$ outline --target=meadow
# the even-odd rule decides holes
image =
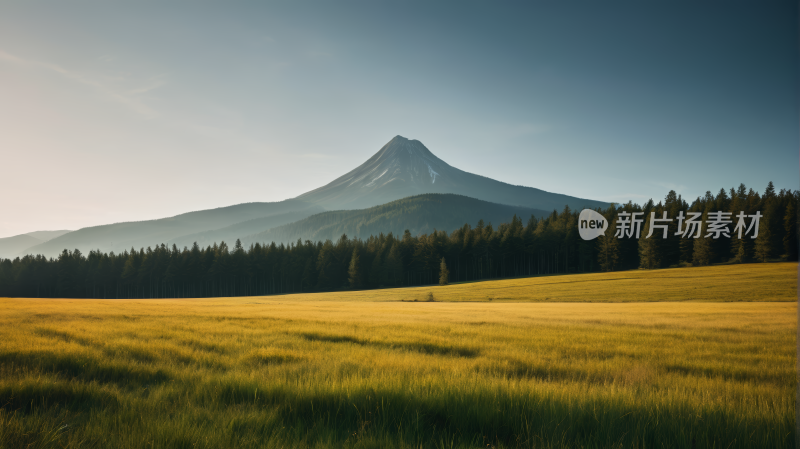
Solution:
[[[261,297],[169,300],[0,299],[0,448],[240,448],[259,447],[447,448],[686,447],[711,448],[794,447],[795,435],[797,300],[795,262],[541,277],[417,288]]]

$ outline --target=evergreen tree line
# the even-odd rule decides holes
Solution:
[[[0,297],[121,298],[163,298],[243,296],[407,286],[552,274],[705,265],[714,263],[761,262],[798,259],[797,223],[799,191],[775,190],[771,181],[762,196],[741,184],[738,189],[722,190],[715,196],[709,192],[689,204],[672,190],[660,203],[612,205],[607,210],[597,210],[611,223],[605,235],[590,241],[581,240],[578,231],[578,212],[566,208],[542,218],[530,217],[525,224],[518,216],[496,227],[481,221],[474,228],[467,224],[451,233],[438,231],[413,237],[408,230],[400,236],[379,234],[363,240],[341,236],[337,241],[313,242],[307,240],[285,245],[255,243],[245,249],[238,240],[232,249],[224,242],[201,248],[195,243],[191,248],[161,245],[114,254],[91,250],[88,255],[65,249],[56,259],[36,256],[0,260]],[[681,212],[702,212],[704,237],[709,212],[761,213],[758,238],[738,238],[729,225],[730,238],[683,238],[677,234],[677,216]],[[620,212],[644,212],[645,221],[640,238],[614,236]],[[651,211],[672,218],[666,240],[659,229],[647,239]]]

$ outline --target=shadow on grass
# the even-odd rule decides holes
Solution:
[[[83,382],[112,383],[122,388],[128,389],[163,383],[170,380],[171,376],[161,369],[155,369],[148,367],[112,361],[100,361],[88,356],[72,354],[60,354],[49,351],[38,351],[24,352],[18,351],[0,354],[0,365],[11,372],[18,371],[28,374],[33,373],[51,374],[66,379],[76,379]]]
[[[703,448],[792,447],[794,440],[793,421],[772,421],[767,417],[745,416],[733,409],[703,408],[703,414],[690,413],[697,405],[678,400],[660,409],[651,403],[588,396],[569,399],[558,395],[522,395],[490,389],[478,389],[469,391],[437,390],[435,394],[423,395],[402,390],[365,387],[349,389],[345,392],[302,390],[274,385],[266,388],[257,382],[229,381],[198,386],[194,396],[197,405],[210,409],[243,410],[247,407],[275,412],[273,423],[290,430],[310,446],[315,446],[319,437],[328,443],[320,446],[340,446],[356,437],[365,441],[392,441],[394,447],[419,446],[422,441],[433,441],[441,435],[456,443],[452,447],[486,447],[487,440],[494,447],[691,447]],[[264,433],[264,420],[236,421],[236,432]]]
[[[34,334],[44,337],[63,341],[67,343],[75,343],[84,346],[95,346],[98,344],[90,339],[81,337],[70,333],[42,327],[39,327],[34,330]]]
[[[450,346],[437,343],[418,341],[409,342],[407,341],[374,341],[350,336],[313,333],[300,333],[299,336],[309,341],[314,341],[334,343],[347,343],[384,349],[408,351],[424,354],[457,357],[473,358],[479,356],[479,350],[474,348],[459,346]]]
[[[91,409],[98,409],[114,408],[119,404],[116,396],[110,392],[103,390],[99,385],[74,382],[55,382],[39,381],[37,382],[24,382],[14,385],[7,385],[0,387],[0,408],[10,411],[15,411],[23,413],[30,413],[37,410],[44,410],[62,408],[75,411],[85,411]]]
[[[750,369],[738,367],[708,366],[700,366],[687,363],[682,364],[670,364],[665,367],[668,372],[694,377],[723,379],[741,382],[771,383],[777,386],[782,386],[796,382],[792,373],[787,375],[776,372],[764,372],[757,367]]]

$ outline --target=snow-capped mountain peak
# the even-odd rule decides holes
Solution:
[[[362,165],[324,186],[301,195],[297,199],[312,202],[328,209],[354,209],[374,206],[410,196],[427,193],[454,193],[503,204],[518,205],[546,210],[561,209],[567,204],[574,209],[578,207],[606,207],[603,203],[555,194],[529,187],[515,186],[459,170],[437,157],[418,140],[410,140],[398,135],[392,139]]]

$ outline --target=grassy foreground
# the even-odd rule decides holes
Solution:
[[[194,300],[63,300],[0,299],[0,447],[192,448],[197,447],[682,447],[793,447],[797,306],[794,302],[694,302],[592,303],[509,302],[497,291],[525,291],[524,281],[571,299],[585,294],[586,284],[629,282],[651,299],[698,287],[693,299],[716,301],[760,300],[789,298],[796,279],[797,264],[775,264],[760,272],[735,266],[709,268],[713,273],[698,277],[694,269],[590,275],[581,283],[578,275],[372,292],[314,295]],[[429,291],[451,301],[472,291],[472,300],[493,296],[493,302],[400,302]],[[725,297],[718,292],[744,275],[752,278]],[[361,296],[384,292],[394,302],[378,302]],[[620,300],[631,301],[630,289],[619,289]],[[598,300],[613,301],[613,294],[601,289]]]

